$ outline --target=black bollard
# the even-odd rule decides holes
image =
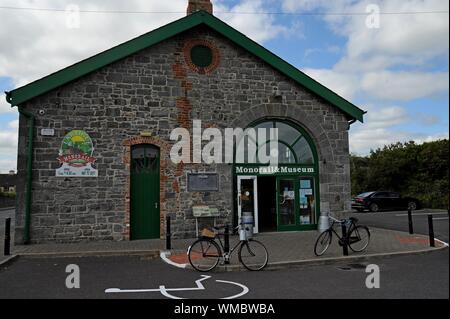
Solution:
[[[230,235],[229,230],[229,226],[227,225],[224,230],[224,251],[225,255],[228,255],[230,250],[230,246],[229,237]],[[224,262],[226,264],[230,264],[230,261],[227,257]]]
[[[10,248],[11,238],[10,234],[11,228],[11,218],[7,218],[5,222],[5,228],[4,247],[4,255],[6,256],[10,255]]]
[[[428,216],[429,235],[430,248],[431,247],[435,247],[434,231],[433,222],[433,217],[430,213]]]
[[[414,233],[413,230],[412,213],[411,208],[408,208],[408,221],[409,229],[409,233],[412,234]]]
[[[171,249],[171,220],[170,216],[166,216],[166,249],[169,250]]]
[[[341,226],[342,230],[342,238],[343,254],[344,256],[348,256],[348,244],[347,231],[346,222],[342,222]]]

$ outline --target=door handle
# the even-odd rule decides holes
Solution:
[[[156,201],[155,203],[155,207],[157,210],[158,207],[158,203]]]

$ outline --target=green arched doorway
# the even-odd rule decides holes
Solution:
[[[280,231],[309,230],[316,229],[320,210],[319,175],[318,154],[313,140],[305,130],[294,122],[284,119],[272,119],[264,118],[248,126],[257,130],[274,128],[278,129],[278,142],[276,147],[278,152],[278,166],[273,168],[268,164],[258,163],[258,156],[252,158],[248,155],[252,150],[248,147],[251,137],[236,142],[233,171],[235,176],[235,219],[237,223],[242,215],[251,213],[255,219],[255,232],[268,231]],[[268,141],[258,139],[253,141],[256,146],[256,151],[270,153]]]

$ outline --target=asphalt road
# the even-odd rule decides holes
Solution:
[[[356,212],[351,215],[358,218],[360,224],[364,224],[368,226],[390,229],[408,232],[409,231],[408,222],[407,211],[395,211],[391,212],[379,212],[375,213],[365,212]],[[449,217],[447,211],[435,211],[419,210],[412,213],[413,227],[414,233],[428,235],[428,218],[427,216],[430,212],[433,216],[433,221],[435,237],[447,243],[449,242]]]
[[[375,259],[363,263],[350,265],[345,263],[317,266],[306,266],[280,270],[257,272],[242,272],[208,273],[209,278],[203,277],[201,273],[179,269],[169,266],[158,259],[151,260],[134,257],[45,258],[21,258],[6,266],[0,268],[0,298],[98,298],[102,299],[131,298],[160,299],[169,297],[162,295],[160,286],[165,286],[167,294],[177,297],[193,299],[213,299],[235,296],[247,292],[239,298],[264,299],[299,299],[362,298],[373,299],[384,298],[388,299],[421,298],[449,298],[449,256],[448,249],[427,254]],[[407,220],[402,211],[389,213],[356,213],[361,222],[368,225],[407,231]],[[365,284],[368,275],[365,271],[369,262],[378,265],[380,270],[380,289],[368,289]],[[70,264],[78,265],[80,270],[80,288],[68,289],[65,284],[67,275],[66,266]],[[436,214],[436,234],[440,239],[448,241],[448,219],[441,219],[449,216]],[[427,234],[426,215],[414,215],[415,231]],[[141,292],[104,293],[107,288],[134,289],[150,289],[153,291]],[[201,279],[200,285],[195,283]]]
[[[174,296],[192,299],[215,298],[223,298],[241,294],[244,288],[234,283],[246,286],[250,290],[241,298],[269,299],[372,298],[449,298],[449,279],[448,264],[440,262],[443,258],[449,259],[448,250],[431,254],[387,258],[374,260],[380,269],[380,289],[368,289],[365,284],[367,274],[364,267],[369,263],[351,265],[345,264],[300,267],[274,271],[211,273],[205,274],[212,277],[202,281],[205,290],[170,291]],[[137,257],[90,257],[88,258],[50,258],[46,259],[22,258],[7,267],[0,270],[0,298],[142,298],[157,299],[166,298],[158,291],[135,293],[122,293],[106,294],[104,290],[110,288],[131,289],[150,289],[157,290],[162,284],[169,290],[175,288],[187,289],[197,287],[195,281],[201,279],[201,274],[193,271],[174,268],[165,264],[159,260],[143,260]],[[80,270],[80,288],[67,289],[65,283],[67,275],[66,266],[70,264],[77,264]]]

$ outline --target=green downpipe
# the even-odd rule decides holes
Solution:
[[[23,115],[27,118],[28,122],[28,138],[27,161],[26,188],[25,201],[25,214],[24,237],[24,244],[30,244],[30,231],[31,209],[32,181],[32,174],[33,152],[34,128],[35,117],[33,114],[26,111],[21,107],[19,105],[18,109],[19,113]]]

